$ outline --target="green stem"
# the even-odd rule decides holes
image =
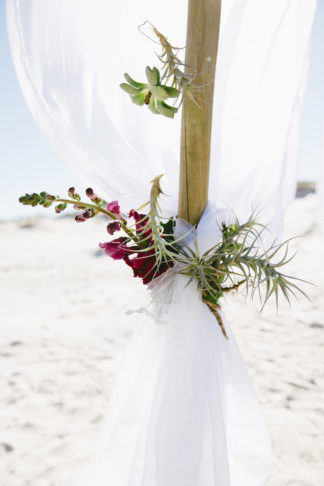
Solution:
[[[91,208],[108,216],[112,219],[117,221],[120,222],[121,227],[123,230],[134,242],[139,243],[139,241],[134,232],[127,227],[127,224],[125,220],[120,220],[116,215],[105,209],[97,205],[81,202],[81,201],[65,199],[58,198],[54,201],[59,202],[81,206],[87,208]]]

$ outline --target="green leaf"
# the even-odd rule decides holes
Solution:
[[[146,76],[150,85],[155,86],[157,85],[159,81],[159,77],[156,72],[152,70],[149,66],[147,66],[145,72],[146,72]]]
[[[156,107],[159,112],[160,113],[165,116],[170,118],[174,118],[174,114],[177,113],[178,109],[169,105],[162,101],[156,100]]]
[[[159,114],[161,113],[157,110],[155,102],[155,99],[152,95],[148,106],[148,107],[153,114]]]
[[[168,97],[173,98],[177,98],[180,94],[179,90],[175,88],[167,86],[163,86],[164,90],[167,91],[168,95]]]
[[[145,100],[148,90],[144,90],[139,93],[140,94],[132,95],[131,96],[132,102],[137,105],[141,106],[144,105]]]
[[[155,67],[153,67],[153,70],[157,77],[157,84],[160,84],[160,71]]]
[[[143,88],[147,87],[147,84],[143,83],[139,83],[132,79],[128,74],[129,73],[124,73],[124,76],[127,82],[132,86],[136,88]]]
[[[162,222],[160,223],[163,229],[163,237],[166,241],[171,243],[174,242],[174,238],[173,233],[174,235],[174,230],[175,222],[173,218],[171,218],[165,223]]]
[[[166,90],[164,86],[152,86],[152,93],[155,98],[160,101],[164,101],[168,99],[170,97],[167,90]]]
[[[144,89],[142,88],[136,88],[128,84],[124,83],[122,83],[121,85],[120,83],[120,88],[121,88],[127,93],[131,95],[135,95],[139,93]]]

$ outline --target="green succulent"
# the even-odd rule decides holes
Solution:
[[[126,73],[123,75],[128,83],[122,83],[120,86],[126,93],[130,95],[132,102],[140,106],[146,104],[153,114],[160,114],[169,118],[174,118],[174,115],[179,109],[164,102],[170,98],[178,98],[180,94],[179,89],[161,84],[161,78],[159,70],[154,66],[152,70],[148,65],[145,70],[148,83],[140,83],[135,81]]]

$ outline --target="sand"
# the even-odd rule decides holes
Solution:
[[[105,222],[100,219],[77,225],[68,217],[53,219],[42,217],[28,220],[0,222],[1,247],[0,276],[0,324],[1,328],[0,373],[0,486],[52,486],[58,472],[79,467],[91,453],[107,407],[119,356],[125,351],[138,324],[140,307],[146,304],[147,291],[140,281],[132,278],[127,267],[106,257],[96,246],[106,239]],[[313,302],[302,298],[290,307],[282,304],[279,315],[273,303],[260,315],[258,302],[245,302],[240,295],[226,297],[225,307],[258,394],[269,427],[278,468],[266,486],[324,486],[324,260],[323,255],[324,237],[316,226],[316,196],[311,194],[294,201],[287,215],[287,236],[302,235],[290,245],[299,251],[289,270],[293,274],[314,282],[317,286],[304,286]]]

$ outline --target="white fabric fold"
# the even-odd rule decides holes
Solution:
[[[207,306],[203,303],[195,282],[188,284],[188,277],[177,275],[172,269],[150,284],[151,302],[140,332],[125,357],[125,363],[117,381],[101,437],[91,463],[81,475],[63,485],[70,486],[103,486],[109,483],[118,486],[261,486],[273,469],[271,444],[255,393],[234,337],[224,315],[224,321],[229,340],[225,338],[216,319]],[[231,223],[234,215],[227,210],[209,207],[203,216],[195,234],[188,236],[188,245],[195,236],[201,253],[221,240],[221,222]]]
[[[270,442],[265,423],[246,369],[233,335],[224,316],[225,326],[230,340],[225,339],[214,316],[203,302],[194,284],[187,285],[187,277],[175,276],[172,285],[172,300],[166,308],[162,324],[157,324],[149,317],[145,317],[142,329],[128,352],[111,401],[112,407],[108,411],[107,418],[95,455],[86,470],[65,485],[92,486],[166,486],[261,486],[272,470],[273,464]],[[170,291],[170,279],[166,289]]]
[[[173,120],[154,115],[144,107],[135,106],[119,87],[126,70],[138,81],[144,80],[145,64],[159,64],[154,52],[159,52],[160,47],[139,33],[137,26],[148,18],[175,46],[185,46],[187,0],[164,0],[163,5],[146,0],[135,2],[131,0],[41,0],[7,0],[8,31],[14,63],[25,98],[37,122],[55,149],[76,175],[107,199],[118,199],[125,209],[139,206],[148,199],[149,183],[157,174],[164,173],[163,188],[171,197],[164,199],[162,209],[176,215],[179,173],[180,114]],[[317,0],[223,0],[219,49],[216,71],[209,196],[211,203],[230,208],[241,218],[246,218],[253,208],[259,208],[262,222],[271,223],[274,231],[279,231],[283,211],[294,195],[295,188],[299,130],[308,65],[308,49]]]

